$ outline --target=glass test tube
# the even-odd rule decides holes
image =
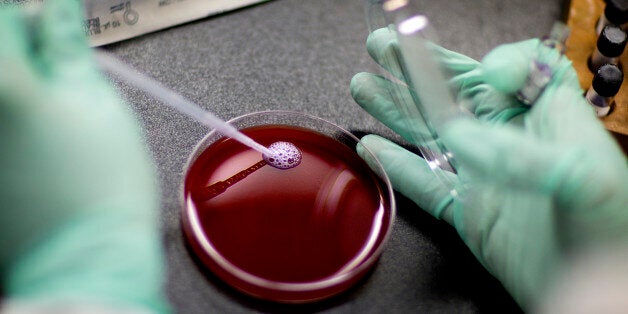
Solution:
[[[398,49],[397,61],[407,85],[410,89],[412,101],[407,101],[396,95],[403,95],[404,91],[398,89],[401,85],[396,83],[391,91],[395,105],[400,112],[413,141],[435,175],[444,186],[450,190],[451,195],[457,196],[462,187],[451,177],[451,172],[457,172],[454,157],[439,137],[450,120],[456,119],[466,114],[461,108],[457,101],[466,101],[461,98],[455,100],[449,86],[446,76],[441,67],[441,61],[434,50],[438,42],[436,33],[429,19],[418,10],[416,1],[402,0],[385,0],[380,3],[385,25],[395,27]]]
[[[611,64],[606,64],[598,68],[593,79],[592,85],[588,90],[585,97],[589,103],[595,110],[597,116],[602,117],[608,115],[613,105],[613,98],[618,92],[623,82],[623,73],[618,66]]]
[[[594,72],[601,66],[605,64],[612,64],[619,65],[619,57],[623,52],[628,38],[625,32],[620,28],[614,25],[606,25],[597,40],[596,48],[588,60],[589,69]]]
[[[599,36],[606,25],[613,25],[622,27],[625,32],[628,27],[628,1],[624,0],[605,0],[606,4],[604,10],[599,19],[596,25],[596,34]]]
[[[553,25],[549,35],[545,36],[541,38],[541,42],[544,46],[555,49],[562,54],[564,54],[566,50],[566,42],[570,34],[570,30],[568,26],[561,22],[555,22]]]

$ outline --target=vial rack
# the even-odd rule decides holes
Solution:
[[[579,78],[580,85],[583,90],[587,90],[591,85],[593,78],[593,74],[589,69],[587,63],[588,58],[594,50],[598,37],[595,30],[596,23],[603,12],[605,4],[603,0],[570,0],[568,4],[568,13],[566,23],[570,29],[570,35],[566,42],[566,56],[571,60]],[[609,130],[616,139],[626,154],[628,154],[628,47],[621,56],[620,61],[624,74],[624,81],[618,93],[615,97],[615,106],[608,116],[600,118],[607,130]]]

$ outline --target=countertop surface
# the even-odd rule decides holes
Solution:
[[[225,119],[256,111],[279,109],[306,112],[326,119],[357,133],[375,133],[394,138],[393,133],[362,110],[351,98],[348,87],[353,74],[377,69],[365,50],[364,42],[368,34],[362,0],[275,0],[170,28],[107,46],[109,50],[131,65]],[[355,287],[340,295],[318,303],[303,305],[282,305],[250,298],[235,291],[198,265],[187,247],[181,230],[179,193],[186,161],[195,145],[208,132],[207,128],[123,84],[116,84],[140,120],[158,170],[161,189],[161,219],[168,274],[166,285],[167,295],[176,313],[308,312],[403,313],[445,312],[449,313],[518,312],[519,308],[499,283],[480,265],[462,242],[453,228],[426,213],[398,193],[398,216],[390,240],[374,270]],[[561,17],[563,5],[560,0],[483,0],[425,1],[421,5],[438,32],[440,43],[447,48],[479,59],[497,45],[545,35],[553,22]]]

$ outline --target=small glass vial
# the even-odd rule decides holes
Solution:
[[[606,0],[605,8],[598,21],[596,27],[596,33],[599,36],[605,26],[609,25],[613,25],[621,27],[625,30],[628,25],[628,1],[624,0]]]
[[[614,25],[606,25],[598,38],[596,48],[588,60],[589,69],[594,73],[601,66],[605,64],[612,64],[619,65],[619,56],[622,54],[627,42],[627,35],[622,29]]]
[[[585,97],[589,103],[595,108],[596,114],[599,118],[608,115],[612,107],[614,97],[618,92],[623,82],[623,73],[618,66],[611,64],[606,64],[598,68],[592,82],[592,86],[587,90]]]
[[[570,30],[568,26],[561,22],[555,22],[551,30],[549,35],[541,38],[541,43],[545,46],[551,48],[556,49],[561,55],[565,53],[566,49],[566,42],[570,34]]]
[[[550,49],[554,49],[559,53],[556,54],[544,49],[537,49],[538,54],[534,60],[529,64],[529,72],[524,85],[516,93],[516,97],[524,104],[530,106],[536,101],[552,78],[553,73],[550,65],[554,64],[558,61],[560,57],[565,51],[565,43],[569,35],[570,31],[566,24],[557,21],[553,26],[549,35],[542,38],[540,42],[541,47],[545,47]]]
[[[530,63],[529,69],[529,73],[526,79],[524,86],[517,91],[516,96],[519,101],[528,106],[532,106],[541,94],[547,85],[551,80],[553,74],[550,67],[546,64],[535,60]]]

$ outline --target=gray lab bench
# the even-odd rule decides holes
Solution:
[[[302,111],[327,119],[353,131],[393,135],[385,127],[362,111],[350,96],[348,85],[354,73],[376,69],[363,47],[367,34],[362,0],[276,0],[225,14],[196,21],[111,45],[106,47],[122,59],[225,119],[256,111],[282,109]],[[185,245],[180,225],[179,189],[185,162],[196,142],[204,136],[207,129],[136,91],[120,86],[126,98],[139,117],[157,166],[162,193],[161,200],[162,233],[167,261],[167,295],[176,313],[308,312],[397,313],[452,312],[456,313],[515,312],[521,311],[502,287],[474,258],[451,227],[425,213],[410,201],[398,195],[398,217],[389,243],[374,270],[354,288],[346,293],[319,303],[297,306],[280,305],[249,298],[234,291],[198,266]],[[561,15],[561,0],[464,0],[452,1],[424,0],[424,10],[436,27],[442,45],[478,59],[496,45],[544,35]]]

